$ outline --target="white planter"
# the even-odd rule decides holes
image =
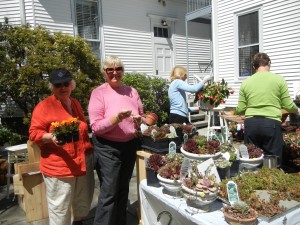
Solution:
[[[188,199],[187,200],[192,202],[201,207],[201,206],[205,206],[210,204],[216,200],[217,198],[217,192],[211,192],[207,194],[203,194],[205,193],[201,191],[196,191],[189,188],[183,185],[182,184],[182,188],[184,195],[184,197]]]
[[[264,155],[263,154],[258,158],[256,158],[248,159],[240,157],[240,163],[247,164],[251,167],[256,167],[262,164],[263,162]]]
[[[216,159],[217,158],[221,155],[221,152],[217,152],[216,154],[196,154],[185,151],[181,146],[181,150],[180,148],[182,154],[186,157],[190,159],[205,160],[209,159],[210,158]]]
[[[167,190],[171,192],[177,192],[181,191],[181,182],[180,180],[176,180],[168,179],[162,177],[158,174],[157,173],[157,177],[161,186],[165,188]]]

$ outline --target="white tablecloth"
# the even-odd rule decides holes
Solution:
[[[163,187],[158,188],[147,186],[146,180],[142,180],[139,188],[141,204],[142,219],[143,225],[154,225],[156,224],[167,225],[169,219],[168,215],[162,215],[159,223],[157,223],[157,217],[159,213],[163,211],[167,211],[171,213],[172,217],[171,225],[191,225],[195,224],[208,225],[228,225],[224,218],[222,210],[223,204],[218,200],[211,204],[210,212],[205,212],[200,210],[197,212],[194,208],[188,207],[184,198],[177,198],[163,193]],[[287,214],[274,220],[269,223],[258,218],[258,225],[300,225],[300,208],[296,208],[298,209],[293,210]]]

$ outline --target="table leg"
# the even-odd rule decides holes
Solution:
[[[9,199],[9,191],[10,187],[11,171],[10,154],[8,151],[7,156],[7,199]]]

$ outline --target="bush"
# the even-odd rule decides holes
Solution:
[[[8,128],[2,125],[0,125],[0,146],[2,146],[6,143],[9,143],[10,145],[14,145],[26,143],[28,139],[28,137],[14,132],[12,131]]]
[[[138,92],[141,98],[144,108],[144,113],[150,112],[150,111],[155,113],[159,116],[158,123],[159,126],[163,124],[168,123],[169,108],[168,89],[168,85],[166,80],[162,78],[155,77],[151,77],[144,74],[134,73],[126,73],[123,79],[123,83],[130,86],[134,87]]]

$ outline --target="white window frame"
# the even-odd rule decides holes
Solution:
[[[235,38],[235,66],[235,80],[243,80],[247,78],[252,75],[251,73],[249,76],[240,76],[239,71],[239,47],[240,49],[239,42],[239,37],[238,22],[239,16],[241,16],[249,14],[254,12],[258,12],[258,24],[259,40],[258,44],[259,48],[259,52],[262,52],[263,50],[263,40],[262,36],[263,32],[262,20],[263,22],[262,15],[262,6],[257,6],[259,7],[256,7],[238,12],[234,14],[234,18]],[[247,45],[250,46],[252,45]]]
[[[100,50],[101,48],[101,36],[102,38],[101,29],[102,17],[101,4],[101,0],[81,0],[84,2],[92,2],[97,3],[98,11],[98,31],[98,37],[97,39],[93,39],[82,37],[83,38],[90,44],[95,43],[97,45],[98,43],[99,48],[92,49],[92,51],[96,54],[99,59],[101,59],[101,54]],[[73,6],[74,24],[74,36],[79,35],[78,30],[77,20],[76,3],[77,0],[73,0]],[[91,46],[92,48],[92,45]]]

